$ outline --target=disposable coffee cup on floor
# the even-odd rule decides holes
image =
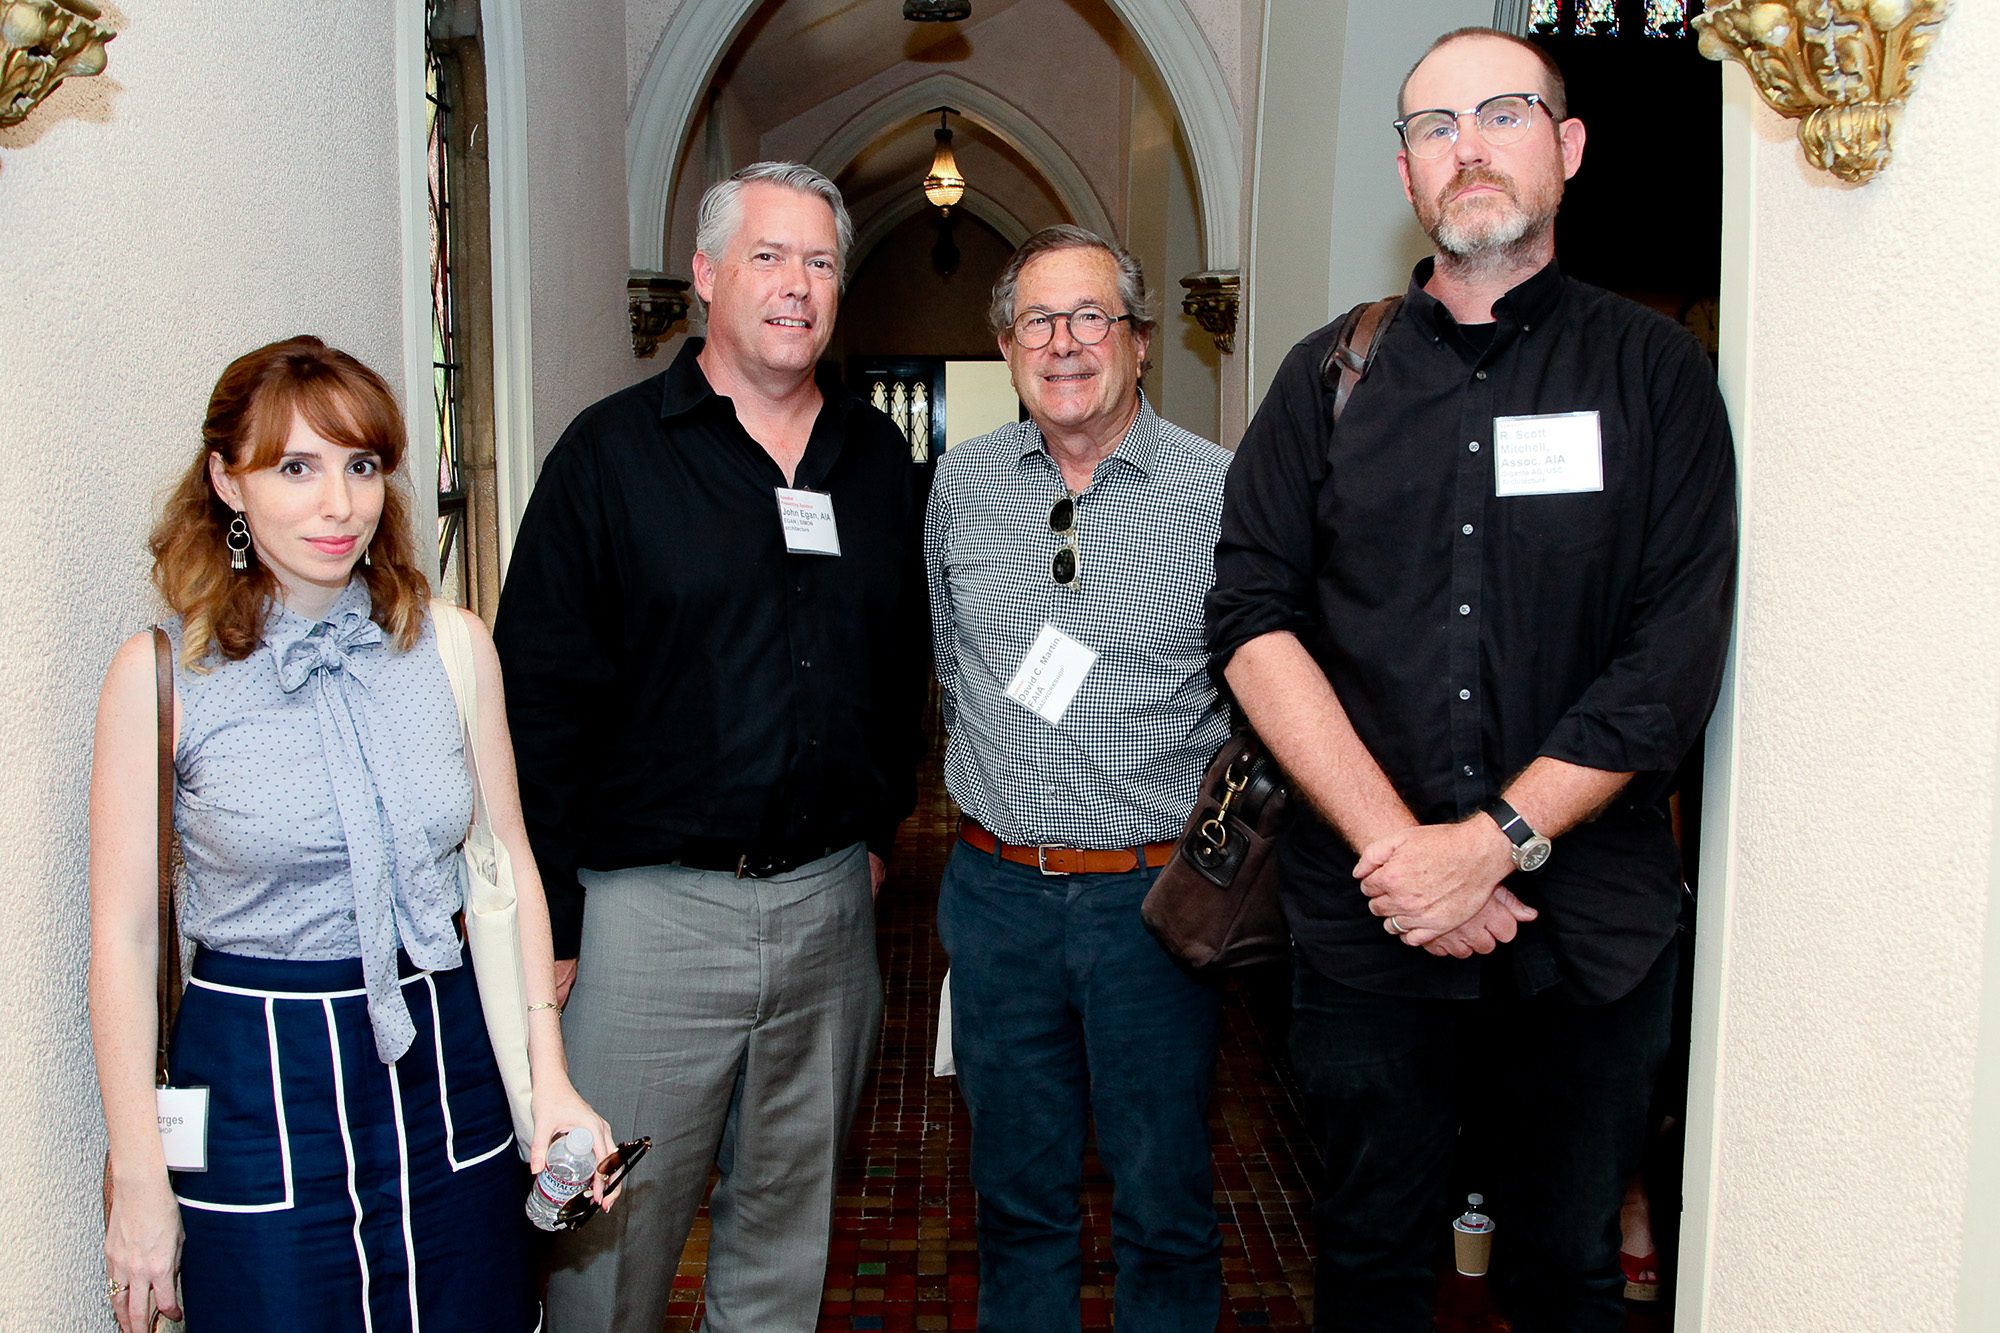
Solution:
[[[1494,1225],[1493,1220],[1480,1211],[1484,1198],[1477,1193],[1467,1196],[1468,1209],[1453,1221],[1455,1265],[1458,1274],[1470,1277],[1484,1276],[1489,1268]]]

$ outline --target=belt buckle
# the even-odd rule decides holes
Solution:
[[[1048,845],[1036,845],[1038,871],[1043,875],[1049,877],[1066,877],[1072,872],[1060,870],[1051,870],[1046,863],[1046,853],[1049,849]],[[1068,848],[1058,847],[1057,850],[1069,850]]]

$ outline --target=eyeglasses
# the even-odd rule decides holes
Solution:
[[[1502,146],[1521,140],[1531,126],[1535,106],[1547,107],[1544,99],[1536,93],[1509,93],[1489,97],[1470,109],[1455,112],[1445,109],[1420,110],[1393,122],[1408,152],[1420,158],[1434,158],[1447,153],[1458,140],[1460,117],[1472,116],[1482,137],[1489,145]]]
[[[1013,342],[1026,349],[1032,350],[1047,346],[1054,336],[1056,320],[1067,321],[1072,339],[1080,345],[1093,345],[1103,342],[1115,324],[1133,319],[1130,314],[1114,316],[1099,306],[1086,304],[1069,311],[1026,311],[1017,316],[1010,327]]]
[[[1057,584],[1066,588],[1076,587],[1080,577],[1080,554],[1078,546],[1077,506],[1072,496],[1065,494],[1052,507],[1048,520],[1051,531],[1065,538],[1064,545],[1056,551],[1051,564],[1051,576]]]
[[[636,1139],[619,1143],[612,1153],[597,1164],[597,1173],[606,1177],[602,1193],[608,1195],[617,1190],[631,1170],[650,1148],[651,1140],[648,1135]],[[581,1226],[602,1211],[600,1206],[586,1189],[569,1200],[557,1211],[554,1230],[572,1230]]]

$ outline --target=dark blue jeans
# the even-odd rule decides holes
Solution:
[[[1437,1257],[1464,1202],[1451,1196],[1452,1167],[1462,1124],[1490,1147],[1476,1182],[1496,1223],[1493,1263],[1517,1333],[1617,1333],[1625,1327],[1618,1215],[1625,1185],[1642,1157],[1650,1098],[1668,1042],[1678,950],[1671,944],[1633,991],[1608,1005],[1584,1006],[1553,996],[1439,1000],[1375,995],[1335,983],[1295,956],[1291,1057],[1306,1098],[1305,1120],[1326,1168],[1315,1212],[1315,1330],[1382,1333],[1429,1333]]]
[[[971,1172],[979,1200],[980,1329],[992,1333],[1062,1333],[1079,1328],[1081,1181],[1087,1116],[1094,1119],[1100,1157],[1113,1182],[1112,1238],[1116,1263],[1115,1320],[1122,1333],[1212,1333],[1220,1310],[1220,1240],[1213,1200],[1206,1118],[1216,1042],[1218,993],[1184,974],[1145,931],[1138,912],[1152,872],[1048,877],[959,843],[942,881],[938,928],[951,960],[952,1038],[960,1089],[972,1122]]]

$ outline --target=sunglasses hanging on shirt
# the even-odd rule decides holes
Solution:
[[[1080,575],[1080,554],[1077,542],[1077,506],[1073,496],[1066,494],[1056,501],[1050,512],[1049,525],[1052,532],[1064,538],[1064,543],[1056,552],[1051,563],[1051,576],[1057,584],[1066,588],[1074,588],[1078,583]]]

